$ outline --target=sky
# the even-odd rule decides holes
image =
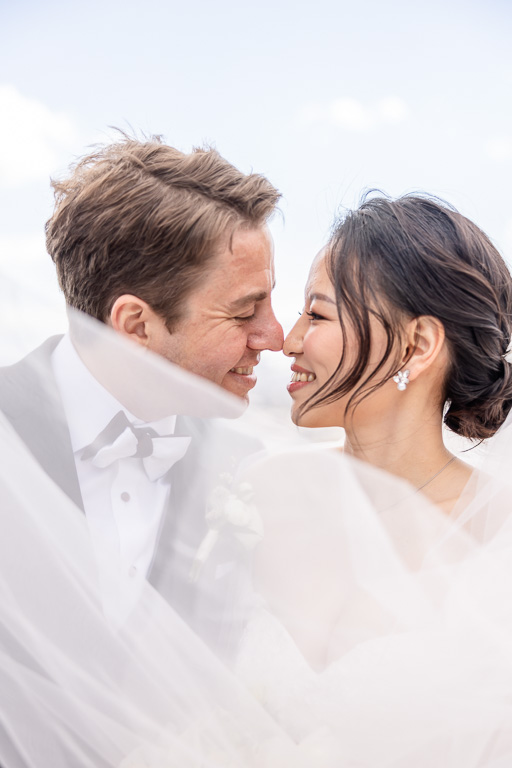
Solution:
[[[480,225],[512,263],[512,203],[509,181],[512,171],[512,4],[507,0],[366,1],[325,0],[245,3],[229,0],[182,2],[171,0],[62,2],[57,0],[0,2],[0,263],[3,340],[0,363],[9,362],[51,334],[66,329],[64,306],[44,243],[44,225],[53,207],[50,177],[64,175],[69,164],[97,144],[113,138],[112,126],[137,134],[158,134],[183,151],[208,143],[243,171],[264,173],[283,194],[282,214],[271,224],[276,247],[277,286],[273,303],[286,331],[303,304],[303,289],[311,260],[325,242],[336,212],[355,205],[364,189],[377,188],[394,196],[420,189],[443,197]]]

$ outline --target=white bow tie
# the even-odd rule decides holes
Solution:
[[[191,437],[170,435],[160,436],[155,430],[148,426],[136,427],[131,424],[122,410],[112,420],[96,439],[93,443],[86,447],[82,455],[82,460],[91,459],[94,466],[104,468],[123,458],[141,458],[147,475],[151,482],[166,474],[174,464],[183,458],[191,442]]]

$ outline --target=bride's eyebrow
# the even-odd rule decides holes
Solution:
[[[317,293],[315,292],[309,296],[309,299],[312,303],[312,301],[317,300],[324,301],[334,305],[336,303],[333,299],[326,295],[321,293]]]

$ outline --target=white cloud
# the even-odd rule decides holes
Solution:
[[[502,136],[495,136],[487,140],[484,146],[484,153],[490,158],[494,160],[501,161],[512,160],[512,137]]]
[[[77,143],[77,131],[71,119],[63,113],[54,112],[41,102],[24,96],[13,85],[0,85],[0,113],[2,117],[0,124],[0,175],[3,185],[16,186],[46,178],[54,171],[59,163],[59,155]]]
[[[371,128],[372,119],[370,111],[355,99],[339,99],[330,103],[328,109],[328,113],[333,123],[351,131],[364,132]]]
[[[408,106],[403,99],[396,97],[385,97],[374,103],[366,105],[356,99],[348,98],[336,99],[328,103],[309,103],[304,106],[300,115],[302,122],[309,123],[323,122],[341,127],[348,131],[363,133],[369,132],[385,125],[397,125],[406,121],[410,114]]]
[[[397,97],[388,97],[377,102],[376,109],[376,114],[381,123],[395,124],[394,125],[404,122],[409,116],[409,110],[405,102],[401,99]]]

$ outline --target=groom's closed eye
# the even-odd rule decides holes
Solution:
[[[255,316],[255,310],[253,309],[251,313],[251,314],[240,316],[236,316],[232,319],[239,321],[247,321],[253,319]]]

